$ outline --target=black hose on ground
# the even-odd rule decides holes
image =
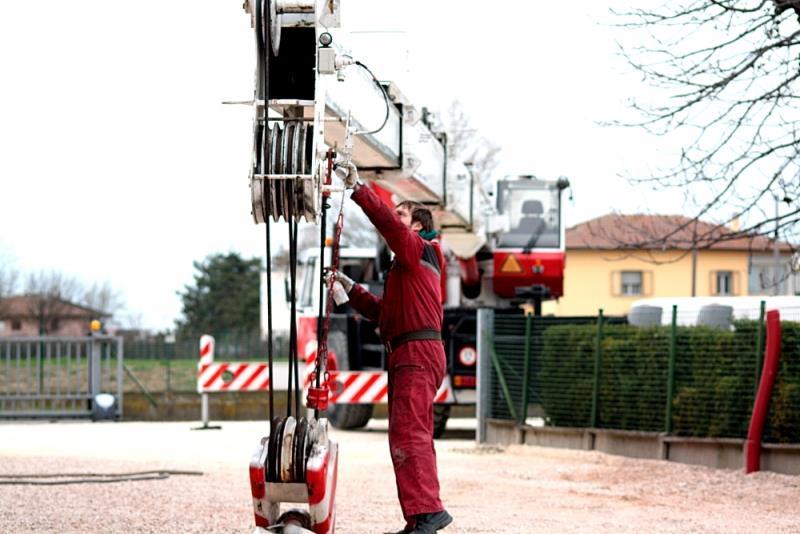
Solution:
[[[204,472],[198,471],[170,470],[152,470],[146,471],[123,473],[66,473],[44,474],[20,474],[0,475],[0,485],[61,485],[85,483],[112,483],[129,481],[158,480],[166,479],[173,475],[203,476]],[[66,480],[48,480],[50,479],[68,479]]]

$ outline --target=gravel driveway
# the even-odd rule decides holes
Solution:
[[[589,532],[628,533],[655,532],[800,533],[800,478],[764,472],[746,476],[740,472],[612,456],[601,453],[522,446],[478,448],[463,430],[437,442],[443,500],[456,521],[443,532],[455,533],[480,532],[526,533],[539,532]],[[158,469],[201,470],[204,476],[175,476],[162,480],[56,486],[0,485],[0,532],[16,533],[31,532],[251,532],[253,523],[247,468],[250,456],[266,427],[262,422],[224,422],[222,430],[192,431],[190,423],[112,423],[0,423],[0,474],[41,474],[71,472],[107,473]],[[388,452],[385,421],[373,421],[365,432],[334,432],[341,448],[337,502],[337,533],[377,533],[401,526]]]

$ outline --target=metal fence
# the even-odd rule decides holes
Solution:
[[[123,347],[121,339],[102,336],[82,337],[43,337],[0,338],[0,418],[71,417],[90,417],[93,413],[93,401],[98,394],[107,393],[115,396],[115,412],[118,418],[122,415],[123,375]]]
[[[163,339],[127,340],[125,344],[126,379],[124,385],[125,391],[150,393],[175,392],[194,392],[197,387],[197,364],[199,356],[199,342],[201,334],[185,334],[173,341],[167,341]],[[215,360],[220,361],[267,361],[267,344],[258,331],[248,332],[215,334]],[[286,361],[288,353],[288,332],[276,335],[273,342],[273,353],[277,361]]]
[[[680,311],[675,310],[671,326],[636,327],[628,324],[624,317],[553,318],[498,314],[494,318],[488,345],[492,362],[489,368],[487,411],[489,417],[544,425],[665,432],[679,436],[745,438],[763,360],[764,340],[763,320],[735,320],[731,329],[681,325]],[[800,442],[800,322],[783,321],[781,364],[774,391],[765,439],[774,442]]]
[[[208,333],[214,336],[216,358],[220,360],[240,361],[261,360],[266,359],[267,349],[267,342],[257,330],[252,332],[228,333],[221,334],[210,332],[202,332],[194,334],[184,334],[175,340],[167,341],[163,338],[142,340],[130,339],[126,341],[126,359],[131,360],[141,359],[148,360],[198,360],[199,340],[202,335]],[[274,338],[273,350],[276,355],[285,358],[288,353],[288,333],[278,333]]]

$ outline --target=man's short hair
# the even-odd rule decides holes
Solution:
[[[422,204],[414,201],[404,201],[397,204],[397,208],[401,207],[407,209],[411,214],[412,222],[419,222],[422,226],[422,230],[428,232],[432,231],[434,229],[433,216],[431,210]]]

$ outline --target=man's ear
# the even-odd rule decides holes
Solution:
[[[418,221],[412,221],[411,225],[410,227],[412,231],[417,232],[421,231],[423,228],[422,224]]]

